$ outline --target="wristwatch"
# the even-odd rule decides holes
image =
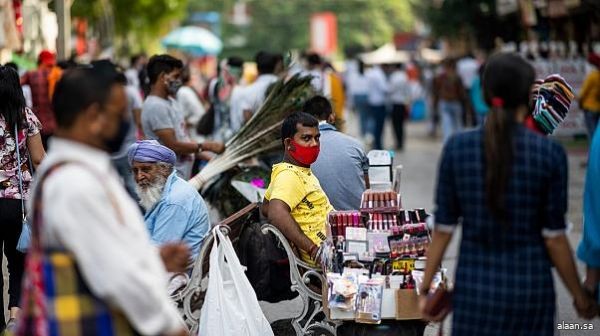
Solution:
[[[198,147],[197,152],[202,152],[203,150],[203,144],[201,143],[197,143]]]

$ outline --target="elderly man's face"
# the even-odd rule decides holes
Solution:
[[[170,173],[165,167],[155,163],[145,163],[141,162],[133,161],[132,166],[132,170],[136,183],[141,187],[147,187],[153,185],[157,180],[162,179],[166,179]]]

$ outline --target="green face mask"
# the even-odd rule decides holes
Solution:
[[[228,70],[230,74],[238,80],[240,79],[243,73],[243,68],[234,67],[230,67]]]

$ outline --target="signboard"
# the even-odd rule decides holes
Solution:
[[[544,78],[549,75],[554,74],[558,74],[562,76],[573,89],[576,96],[578,95],[581,88],[586,77],[587,71],[586,61],[582,58],[576,59],[546,60],[536,60],[531,63],[536,72],[536,78]],[[586,130],[584,116],[578,105],[576,97],[572,103],[567,117],[555,131],[552,135],[559,136],[572,136],[582,134],[586,134]]]
[[[331,12],[323,12],[319,13],[316,13],[311,16],[310,25],[311,49],[312,51],[322,55],[332,55],[337,49],[337,22],[335,14]]]

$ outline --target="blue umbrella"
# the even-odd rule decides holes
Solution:
[[[184,26],[176,29],[169,33],[162,41],[162,45],[166,48],[171,49],[176,49],[196,56],[213,55],[219,54],[222,49],[222,42],[217,36],[208,30],[200,27],[192,26]]]

